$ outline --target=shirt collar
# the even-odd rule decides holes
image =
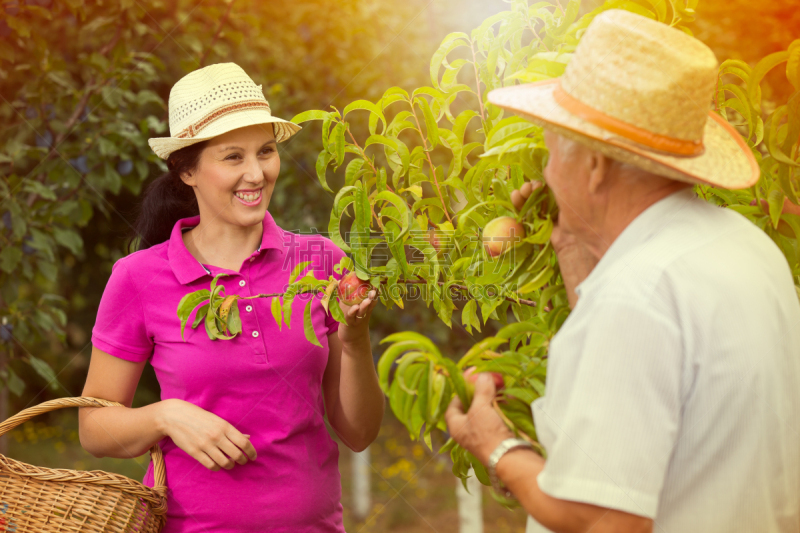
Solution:
[[[200,221],[200,215],[179,219],[173,226],[168,246],[168,259],[171,267],[176,277],[181,284],[185,285],[205,275],[212,274],[187,250],[182,237],[183,229],[197,226]],[[262,239],[254,254],[258,254],[265,250],[273,248],[284,254],[284,232],[275,222],[269,211],[265,211],[265,215],[262,224]]]
[[[626,253],[638,245],[650,239],[658,230],[662,228],[682,209],[688,205],[690,201],[697,198],[693,187],[688,187],[675,192],[654,203],[637,216],[621,233],[612,243],[588,277],[575,287],[575,292],[580,298],[585,291],[590,291]]]

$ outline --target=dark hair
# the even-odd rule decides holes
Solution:
[[[209,141],[203,141],[174,151],[170,154],[167,160],[168,171],[149,184],[144,193],[127,247],[128,253],[145,249],[169,240],[174,224],[180,219],[200,215],[195,193],[192,187],[182,182],[180,174],[196,170],[202,152]]]

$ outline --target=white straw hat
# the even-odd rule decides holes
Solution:
[[[642,16],[621,10],[609,10],[597,16],[588,27],[562,76],[551,80],[496,89],[488,93],[488,100],[493,104],[516,112],[545,128],[582,143],[615,159],[632,164],[656,174],[691,183],[704,183],[728,189],[739,189],[751,186],[759,180],[759,167],[751,150],[734,128],[710,108],[717,81],[718,63],[713,53],[705,44],[681,31]]]
[[[167,159],[172,152],[185,147],[217,136],[232,130],[252,125],[272,123],[276,141],[283,142],[302,128],[291,122],[272,116],[260,84],[256,85],[243,69],[234,63],[222,63],[208,66],[194,71],[181,78],[170,90],[169,106],[170,137],[150,138],[148,144],[160,158]]]

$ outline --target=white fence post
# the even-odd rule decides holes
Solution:
[[[483,533],[482,498],[482,485],[475,476],[474,471],[470,468],[469,473],[470,476],[467,481],[468,492],[464,488],[460,479],[456,478],[456,494],[458,503],[459,529],[459,533]]]
[[[361,452],[352,452],[352,459],[353,501],[353,511],[355,516],[360,520],[365,519],[369,514],[371,507],[370,476],[371,472],[370,463],[370,446]]]

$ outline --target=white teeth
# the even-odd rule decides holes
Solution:
[[[254,193],[235,193],[236,196],[248,203],[255,201],[259,196],[260,196],[261,192],[260,190]]]

